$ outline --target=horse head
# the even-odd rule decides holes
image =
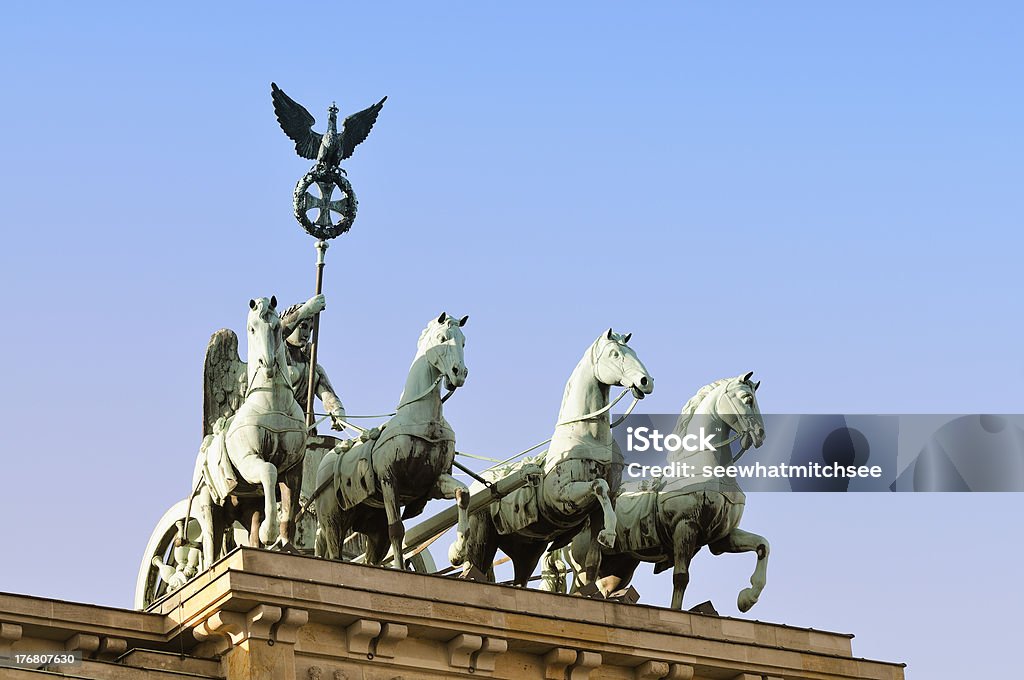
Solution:
[[[444,378],[448,389],[454,389],[464,385],[468,374],[464,359],[465,338],[461,329],[468,320],[468,315],[460,319],[450,316],[443,312],[437,319],[432,319],[421,335],[419,343],[419,352],[425,356],[427,360]]]
[[[276,295],[269,298],[251,299],[249,303],[250,309],[247,320],[248,354],[248,363],[252,371],[264,370],[267,380],[273,380],[278,369],[278,352],[283,341],[281,322],[276,308],[277,304]]]
[[[740,438],[740,451],[745,451],[752,445],[756,448],[763,444],[765,436],[764,422],[756,398],[756,391],[761,382],[751,382],[752,371],[740,376],[726,380],[720,391],[713,409],[718,415]]]
[[[631,332],[624,335],[614,333],[610,328],[596,340],[591,349],[591,357],[594,368],[594,374],[598,381],[606,385],[617,385],[631,390],[636,399],[641,399],[654,390],[654,380],[636,354],[627,344],[631,336]]]

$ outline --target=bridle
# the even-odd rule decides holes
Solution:
[[[715,398],[715,409],[712,413],[724,421],[717,408],[718,401],[725,397],[733,404],[734,410],[738,411],[741,409],[735,409],[735,403],[736,399],[731,395],[731,381],[726,383],[720,388],[724,393]],[[742,438],[747,433],[734,430],[734,434],[730,437],[721,442],[712,443],[712,447],[716,450],[728,447],[733,443]],[[737,462],[750,448],[741,451],[734,457],[730,456],[730,464]],[[687,453],[683,458],[685,459],[702,452],[702,450]],[[746,416],[741,416],[740,419],[746,420]]]
[[[423,399],[433,393],[445,376],[444,371],[440,369],[428,358],[428,362],[436,369],[438,370],[439,374],[430,385],[430,386],[413,398],[403,400],[396,408],[396,412],[403,407],[410,405]],[[441,349],[448,341],[443,342],[432,346],[424,350],[424,358],[432,350],[436,350],[441,353]],[[448,392],[441,399],[442,403],[446,402],[458,387],[453,386],[449,386]]]
[[[278,374],[284,374],[284,370],[281,365],[280,358],[281,356],[280,347],[284,340],[283,336],[280,341],[275,346],[275,350],[272,356],[273,359],[269,366],[267,365],[258,364],[252,375],[252,379],[249,382],[243,399],[247,399],[250,394],[263,391],[270,392],[274,391],[273,384],[273,378],[269,378],[272,382],[271,386],[267,387],[253,387],[261,369],[266,369],[274,366]]]
[[[590,350],[590,360],[595,378],[601,383],[609,386],[613,384],[605,380],[600,376],[601,360],[601,354],[608,343],[613,343],[620,348],[619,362],[621,366],[620,374],[625,375],[625,353],[620,350],[626,344],[612,338],[608,338],[602,343],[595,343]],[[558,422],[556,427],[594,419],[606,413],[614,407],[623,397],[632,392],[632,388],[626,388],[612,401],[604,407],[587,414]],[[640,400],[635,395],[632,404],[627,408],[626,412],[609,426],[613,428],[622,423],[631,413]]]

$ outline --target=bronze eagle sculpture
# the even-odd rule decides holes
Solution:
[[[339,110],[334,103],[328,110],[327,131],[321,134],[312,129],[316,119],[304,107],[292,99],[274,83],[271,83],[274,108],[279,124],[288,137],[294,141],[297,154],[301,157],[317,161],[317,166],[338,168],[341,161],[350,157],[356,146],[364,141],[370,132],[387,97],[367,108],[345,118],[341,133],[337,132],[337,114]]]

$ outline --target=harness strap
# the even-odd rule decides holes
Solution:
[[[631,391],[625,388],[614,400],[604,407],[600,409],[587,414],[566,420],[557,423],[556,427],[583,421],[593,419],[607,412],[612,408],[625,396]],[[629,409],[631,412],[639,400],[634,397],[634,404]]]
[[[440,373],[437,378],[433,382],[424,392],[414,398],[403,401],[396,408],[396,412],[403,407],[409,405],[426,397],[438,386],[443,377]]]

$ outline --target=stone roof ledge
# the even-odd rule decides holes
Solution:
[[[78,646],[87,661],[68,672],[83,677],[130,679],[137,677],[272,678],[311,680],[402,680],[446,678],[534,678],[538,680],[736,678],[740,680],[775,680],[903,679],[903,665],[855,658],[852,651],[851,635],[762,622],[605,601],[246,548],[232,552],[205,573],[142,612],[0,594],[0,641],[15,652]],[[18,670],[11,677],[37,678],[40,671]]]

